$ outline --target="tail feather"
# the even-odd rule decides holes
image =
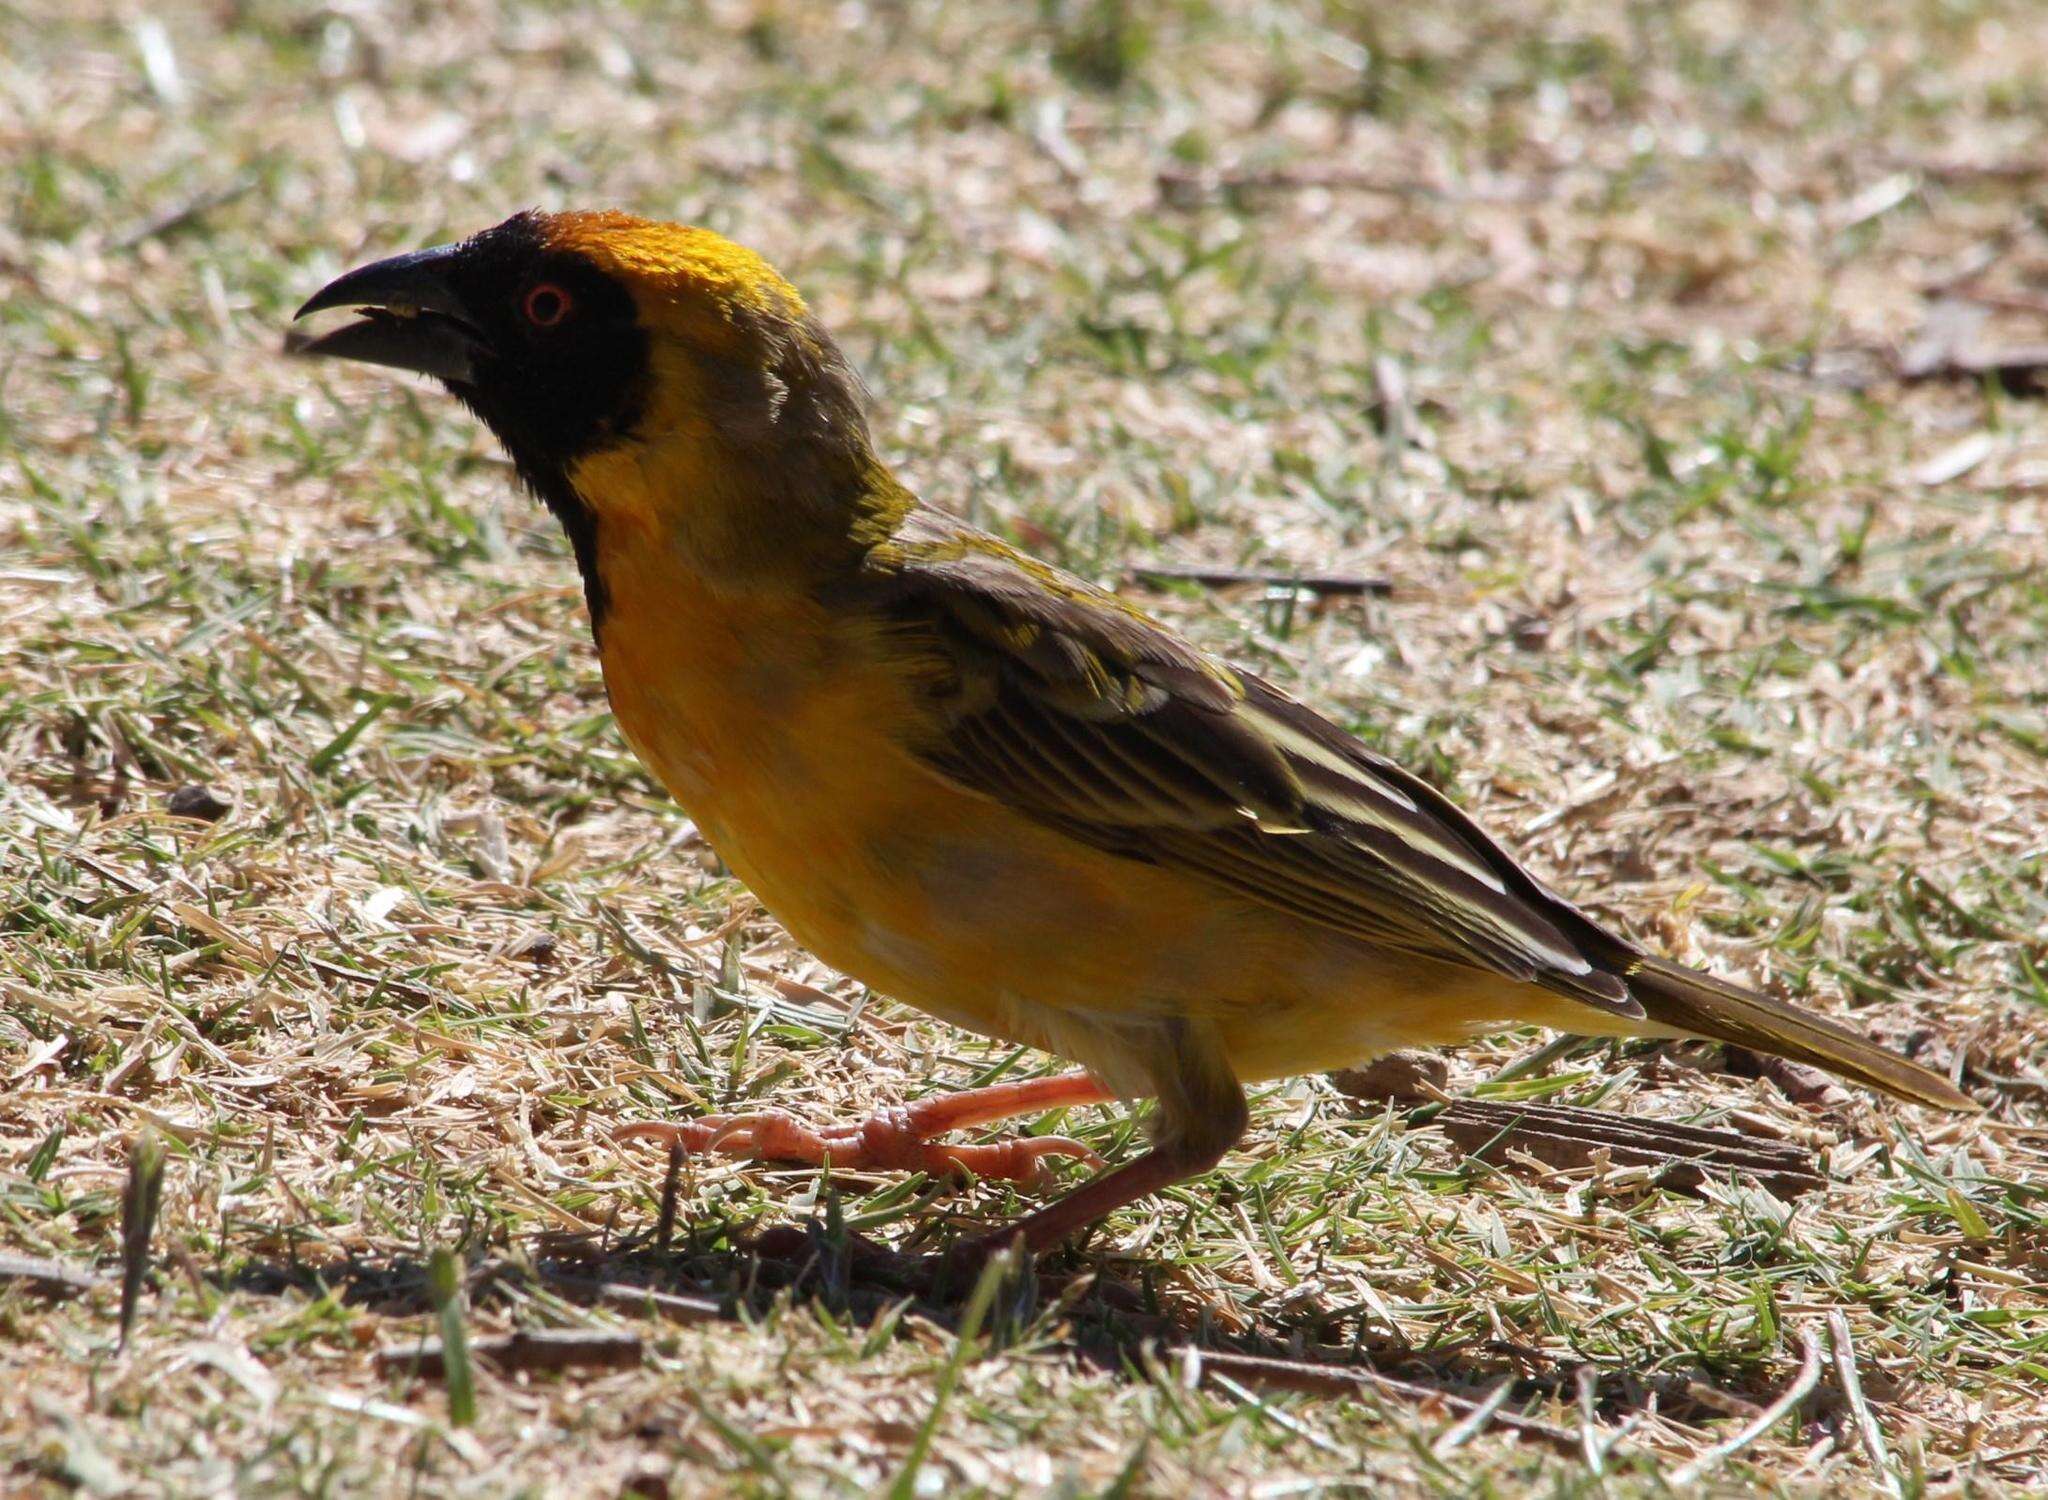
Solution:
[[[1843,1026],[1703,973],[1653,956],[1634,961],[1627,973],[1628,986],[1651,1022],[1685,1034],[1739,1045],[1818,1067],[1909,1101],[1955,1111],[1979,1111],[1982,1107],[1935,1072],[1879,1046]]]

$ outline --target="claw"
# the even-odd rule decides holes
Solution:
[[[883,1110],[862,1123],[816,1129],[779,1110],[711,1116],[688,1122],[635,1122],[615,1129],[615,1140],[656,1140],[680,1145],[686,1152],[723,1154],[820,1165],[827,1161],[843,1169],[922,1171],[933,1176],[948,1176],[962,1169],[984,1179],[1037,1185],[1046,1178],[1045,1162],[1052,1158],[1072,1158],[1100,1168],[1103,1159],[1082,1143],[1064,1136],[1022,1137],[991,1143],[944,1143],[931,1139],[945,1130],[1045,1104],[1090,1101],[1107,1093],[1080,1074],[925,1100],[916,1106]]]

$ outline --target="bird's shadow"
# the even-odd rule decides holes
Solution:
[[[1240,1316],[1161,1292],[1163,1266],[1067,1253],[1034,1263],[1009,1263],[987,1299],[974,1298],[978,1273],[943,1255],[899,1251],[816,1221],[749,1236],[716,1226],[685,1232],[667,1245],[646,1237],[540,1236],[520,1254],[473,1259],[467,1281],[471,1303],[484,1310],[513,1293],[541,1288],[565,1301],[660,1316],[685,1309],[691,1321],[758,1319],[779,1305],[810,1305],[870,1327],[908,1313],[958,1334],[972,1301],[983,1302],[976,1331],[990,1353],[1025,1345],[1038,1353],[1064,1353],[1106,1373],[1143,1380],[1195,1354],[1249,1359],[1284,1388],[1334,1394],[1391,1385],[1413,1400],[1443,1397],[1447,1423],[1508,1382],[1503,1411],[1526,1411],[1559,1401],[1613,1425],[1652,1410],[1676,1421],[1709,1421],[1752,1412],[1772,1394],[1757,1372],[1616,1369],[1502,1340],[1469,1341],[1419,1348],[1355,1319],[1244,1328]],[[223,1288],[276,1296],[297,1289],[391,1317],[423,1316],[433,1310],[425,1260],[402,1256],[312,1265],[255,1260],[218,1279]],[[1561,1439],[1571,1435],[1525,1419],[1523,1430]],[[1822,1416],[1836,1403],[1824,1392]]]

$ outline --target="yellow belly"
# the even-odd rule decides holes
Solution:
[[[714,848],[796,939],[828,963],[886,993],[963,1027],[1054,1051],[1102,1071],[1112,1084],[1140,1093],[1145,1080],[1118,1075],[1120,1038],[1179,1018],[1213,1023],[1242,1081],[1339,1067],[1395,1047],[1452,1041],[1520,1016],[1542,1021],[1552,1002],[1543,992],[1465,968],[1384,952],[1174,871],[1097,852],[938,777],[906,748],[900,729],[912,705],[877,651],[805,602],[736,613],[720,601],[680,596],[669,578],[659,608],[616,608],[603,628],[603,658],[614,711],[631,745],[696,821]]]

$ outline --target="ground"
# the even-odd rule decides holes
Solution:
[[[0,1211],[0,1488],[23,1493],[1313,1494],[2004,1489],[2047,1478],[2048,1368],[2048,693],[2048,422],[2018,350],[2002,377],[1950,368],[1986,341],[2038,345],[2048,304],[2048,29],[2022,0],[1165,4],[286,5],[27,0],[0,10]],[[454,404],[413,381],[277,356],[296,302],[361,259],[451,238],[528,205],[613,205],[710,224],[763,250],[803,287],[872,385],[880,443],[922,494],[1142,600],[1207,645],[1276,676],[1453,793],[1561,888],[1654,945],[1846,1018],[1960,1079],[1990,1112],[1956,1119],[1744,1069],[1715,1049],[1498,1038],[1448,1055],[1449,1094],[1599,1106],[1814,1147],[1831,1180],[1783,1198],[1725,1172],[1681,1193],[1602,1157],[1545,1172],[1470,1159],[1423,1112],[1304,1079],[1258,1090],[1255,1131],[1218,1174],[1119,1215],[988,1304],[891,1286],[853,1238],[935,1246],[1043,1196],[1011,1188],[692,1161],[660,1235],[666,1162],[608,1126],[769,1100],[817,1121],[993,1076],[1054,1068],[927,1021],[796,951],[632,759],[610,723],[565,543]],[[440,1250],[462,1271],[446,1318],[480,1341],[517,1329],[614,1332],[615,1363],[547,1372],[472,1361],[473,1395],[377,1355],[440,1333],[426,1267]],[[23,1256],[119,1280],[123,1185],[152,1140],[166,1153],[161,1209],[125,1349],[116,1286],[63,1287]],[[1226,568],[1383,581],[1385,592],[1200,585],[1146,571]],[[1143,1144],[1125,1109],[1045,1120],[1120,1158]],[[1276,1354],[1373,1379],[1287,1380],[1202,1353]],[[806,1254],[754,1244],[774,1225],[808,1226]]]

